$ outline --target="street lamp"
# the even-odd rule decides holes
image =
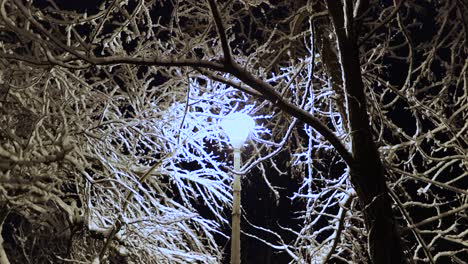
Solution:
[[[227,115],[221,122],[221,126],[224,132],[226,133],[231,144],[234,148],[234,171],[240,171],[241,159],[240,151],[245,141],[255,126],[254,120],[247,114],[238,112]],[[241,211],[240,207],[241,203],[241,179],[239,174],[234,174],[233,193],[233,200],[232,223],[231,246],[231,264],[240,264],[240,221]]]

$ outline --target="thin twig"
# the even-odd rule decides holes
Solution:
[[[349,195],[343,205],[341,206],[339,214],[340,214],[339,219],[338,228],[334,233],[332,236],[334,237],[333,243],[330,249],[324,259],[323,263],[328,263],[328,262],[332,256],[337,246],[341,236],[341,234],[344,228],[344,222],[346,214],[348,210],[348,208],[355,195]]]
[[[408,224],[412,225],[413,221],[410,215],[404,207],[404,206],[401,202],[398,197],[393,191],[391,188],[388,188],[389,192],[389,194],[395,202],[400,211],[407,222]],[[412,228],[411,230],[415,236],[417,240],[423,249],[423,250],[430,261],[430,263],[435,263],[435,262],[431,253],[430,254],[430,250],[425,242],[418,229],[416,228]]]
[[[468,209],[468,204],[466,204],[464,205],[459,207],[440,214],[434,216],[426,219],[420,222],[413,224],[412,224],[404,229],[404,231],[408,230],[409,229],[414,229],[426,224],[436,221],[443,218],[464,210]]]
[[[366,42],[375,32],[385,25],[391,21],[398,12],[402,6],[405,1],[406,0],[401,0],[395,7],[395,8],[389,16],[381,23],[373,29],[358,42],[358,46],[360,46]]]
[[[390,166],[391,165],[385,164],[384,166],[391,170],[392,170],[400,174],[403,174],[413,179],[428,183],[433,184],[441,188],[465,195],[468,195],[468,191],[440,182],[421,176],[404,171]]]

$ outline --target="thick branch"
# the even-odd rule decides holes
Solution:
[[[229,45],[226,35],[224,26],[218,9],[214,0],[208,0],[210,7],[215,23],[217,30],[221,43],[224,56],[224,62],[228,64],[230,64],[232,61]]]
[[[260,93],[241,82],[237,82],[233,80],[215,74],[208,70],[203,69],[201,68],[197,68],[198,71],[202,74],[215,81],[217,81],[226,84],[239,90],[243,92],[259,98],[264,99]]]
[[[329,141],[348,165],[350,168],[354,167],[354,160],[351,155],[338,137],[327,127],[319,120],[306,111],[293,104],[282,97],[280,93],[275,90],[273,86],[257,78],[238,64],[234,64],[226,69],[231,73],[255,90],[259,92],[268,100],[273,103],[276,107],[306,123],[319,132],[325,139]]]
[[[217,71],[225,71],[224,69],[225,67],[221,64],[216,62],[196,59],[161,59],[153,57],[153,58],[130,57],[111,56],[107,57],[102,57],[98,58],[94,57],[88,59],[90,63],[97,65],[102,65],[125,64],[139,65],[154,66],[164,66],[168,67],[172,66],[179,67],[191,67],[196,68],[198,67],[205,68]]]
[[[224,71],[224,66],[221,64],[216,62],[196,59],[162,59],[155,57],[150,58],[118,56],[100,57],[88,57],[83,60],[90,64],[81,66],[71,65],[50,56],[48,61],[41,61],[9,54],[6,54],[0,51],[0,58],[12,60],[22,61],[32,65],[41,66],[45,66],[58,65],[67,68],[87,68],[93,65],[111,65],[124,64],[139,65],[152,66],[175,67],[182,67],[205,68],[217,71]]]

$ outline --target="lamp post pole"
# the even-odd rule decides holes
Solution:
[[[234,149],[234,171],[239,173],[241,166],[241,149],[244,143],[255,126],[254,120],[248,114],[239,112],[237,113],[232,113],[225,117],[223,121],[220,124],[222,128],[228,137],[230,142]],[[241,175],[236,173],[234,174],[233,191],[233,199],[232,220],[231,227],[232,231],[231,236],[231,255],[230,264],[240,264],[241,261],[240,234],[241,206]]]
[[[240,264],[240,255],[241,257],[240,248],[240,223],[241,211],[240,207],[241,203],[241,175],[236,173],[234,176],[233,189],[233,200],[232,219],[231,250],[231,264]],[[234,171],[240,171],[241,161],[241,153],[240,148],[235,147],[234,150]]]

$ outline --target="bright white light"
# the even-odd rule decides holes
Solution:
[[[223,130],[227,135],[231,143],[234,148],[241,148],[243,144],[255,126],[254,119],[245,113],[236,112],[238,113],[233,113],[228,115],[222,120],[220,124]]]

